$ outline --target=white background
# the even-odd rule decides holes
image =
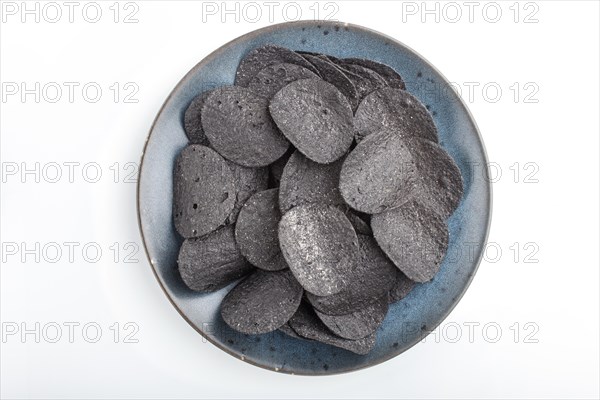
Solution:
[[[335,10],[334,18],[372,28],[398,39],[419,52],[459,87],[480,128],[495,172],[493,217],[489,251],[465,297],[439,329],[423,343],[387,363],[349,374],[316,378],[281,375],[243,363],[205,342],[178,314],[161,291],[143,254],[136,218],[135,183],[125,181],[133,167],[127,162],[138,163],[149,128],[164,99],[184,74],[211,51],[242,34],[284,19],[280,2],[271,18],[264,2],[260,19],[238,3],[239,15],[227,15],[223,24],[220,1],[215,15],[206,15],[200,2],[135,1],[133,6],[117,5],[120,12],[116,24],[113,1],[98,2],[103,13],[98,23],[86,22],[81,1],[69,23],[68,8],[61,1],[62,20],[50,24],[57,10],[48,8],[36,23],[34,13],[21,22],[21,1],[16,15],[4,0],[0,34],[2,97],[1,110],[1,158],[2,162],[1,223],[2,258],[0,295],[2,327],[0,393],[3,398],[166,398],[264,397],[407,398],[599,398],[599,213],[599,3],[592,1],[499,2],[486,8],[483,1],[474,8],[471,21],[466,3],[341,1],[325,3],[297,2],[304,19],[313,19],[318,9],[322,18]],[[56,94],[51,83],[37,102],[33,93],[21,98],[21,83],[31,90],[37,81],[42,86],[56,81],[63,89],[61,100],[51,103]],[[82,96],[82,86],[91,82],[102,87],[102,96],[95,104]],[[64,82],[77,82],[71,103]],[[124,96],[137,88],[136,103],[126,103]],[[95,337],[94,325],[103,329],[98,343],[87,342]],[[123,18],[134,10],[137,23],[123,23]],[[66,324],[78,322],[71,342]],[[62,336],[54,343],[56,323],[62,327]],[[76,242],[71,260],[65,242]],[[34,331],[39,322],[39,334],[21,335],[24,328]],[[25,168],[35,170],[37,161],[40,173],[21,174]],[[70,180],[68,162],[78,163]],[[97,246],[103,251],[99,261],[93,262]],[[498,7],[503,12],[498,22],[492,22]],[[436,14],[423,14],[424,7],[440,11]],[[124,262],[127,253],[134,252],[131,263]],[[478,324],[469,336],[468,323]],[[103,176],[92,184],[98,168]],[[62,176],[55,184],[58,163]],[[477,85],[470,98],[468,85]],[[457,8],[463,16],[454,23]],[[85,323],[95,324],[83,334]]]

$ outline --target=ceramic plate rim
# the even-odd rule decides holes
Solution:
[[[266,370],[292,375],[309,376],[327,376],[343,374],[369,368],[380,364],[400,355],[413,347],[434,330],[445,320],[458,304],[470,286],[479,268],[489,235],[491,225],[493,209],[492,183],[488,180],[486,186],[488,198],[487,210],[488,214],[483,243],[479,250],[473,263],[474,267],[472,273],[465,283],[461,291],[454,301],[450,304],[437,323],[428,330],[423,332],[410,342],[398,353],[390,353],[373,363],[324,373],[295,372],[271,367],[240,356],[213,339],[194,324],[178,306],[168,292],[160,278],[149,251],[142,224],[140,189],[142,172],[147,148],[159,118],[172,97],[179,91],[190,76],[207,63],[209,59],[213,59],[233,43],[257,37],[267,32],[277,30],[282,27],[293,25],[302,26],[327,25],[347,27],[379,36],[402,47],[415,56],[433,70],[448,84],[448,79],[431,63],[424,57],[413,49],[402,42],[388,35],[361,25],[336,21],[320,20],[300,20],[269,25],[265,27],[244,34],[229,41],[207,55],[184,75],[171,91],[162,104],[153,121],[145,141],[140,159],[136,191],[137,222],[146,256],[155,277],[168,300],[186,322],[208,341],[221,350],[238,359]],[[457,105],[461,107],[472,123],[482,150],[483,157],[486,162],[485,171],[489,173],[487,151],[479,128],[474,118],[461,96]]]

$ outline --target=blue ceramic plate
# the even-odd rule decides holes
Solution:
[[[223,46],[204,59],[187,74],[170,94],[156,118],[146,143],[141,166],[138,187],[138,207],[140,227],[148,257],[158,281],[175,307],[191,326],[217,346],[232,355],[255,365],[276,371],[295,374],[320,375],[346,372],[378,364],[402,353],[418,342],[443,321],[464,294],[477,269],[486,239],[491,215],[491,187],[484,173],[472,173],[472,165],[486,167],[487,160],[483,144],[476,125],[463,102],[451,89],[443,76],[423,58],[396,40],[366,28],[337,22],[317,21],[301,21],[276,25],[249,33]],[[407,82],[407,89],[430,108],[439,131],[440,142],[460,167],[465,182],[464,195],[461,204],[449,220],[450,243],[447,256],[433,281],[419,285],[404,299],[390,307],[387,317],[378,331],[376,346],[368,355],[362,356],[323,344],[290,337],[280,332],[254,336],[237,333],[228,327],[220,317],[219,304],[231,286],[211,294],[199,294],[188,289],[179,276],[176,261],[181,240],[174,230],[172,220],[172,171],[175,157],[187,143],[182,124],[185,108],[197,94],[215,87],[232,84],[239,61],[249,50],[265,44],[274,44],[296,50],[325,53],[338,57],[360,57],[382,62],[395,68]],[[478,244],[473,252],[472,242]]]

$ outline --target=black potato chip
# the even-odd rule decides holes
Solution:
[[[175,161],[174,171],[173,208],[174,225],[178,233],[185,238],[200,237],[213,231],[225,222],[233,209],[235,201],[235,194],[234,179],[231,170],[224,159],[215,151],[205,146],[193,144],[186,147],[182,150]]]
[[[384,320],[388,310],[388,295],[385,296],[361,309],[349,314],[341,315],[330,315],[322,313],[315,309],[315,313],[324,324],[334,333],[342,338],[354,340],[360,339],[368,336],[374,333]]]
[[[356,268],[359,258],[358,238],[352,226],[342,211],[334,206],[330,206],[318,204],[304,204],[293,208],[283,215],[279,225],[279,241],[283,255],[295,277],[306,290],[320,296],[327,296],[341,291],[350,283],[348,279]]]
[[[438,141],[437,129],[429,112],[423,104],[408,92],[403,90],[386,87],[372,92],[360,102],[355,114],[354,123],[356,130],[356,139],[358,143],[369,135],[383,129],[392,130],[403,136],[414,136],[430,140],[434,142]]]
[[[248,89],[236,86],[223,86],[212,91],[206,100],[202,112],[202,125],[212,147],[224,157],[231,161],[246,167],[256,167],[267,166],[283,155],[289,147],[289,143],[275,125],[268,112],[268,99],[258,95]]]
[[[270,189],[253,194],[244,205],[239,215],[235,229],[235,237],[241,252],[252,264],[262,269],[269,271],[274,271],[283,269],[288,267],[279,248],[278,229],[278,225],[281,218],[278,203],[278,189]]]
[[[376,335],[374,333],[364,338],[356,340],[352,340],[341,338],[330,331],[318,318],[310,306],[302,303],[292,318],[290,319],[289,324],[294,331],[299,335],[308,339],[317,341],[347,350],[360,355],[368,354],[373,348],[375,344]]]
[[[346,97],[348,99],[353,111],[357,108],[359,101],[359,95],[352,81],[333,63],[324,57],[308,54],[302,54],[306,59],[314,65],[321,75],[322,79],[338,88]]]
[[[206,91],[195,97],[187,108],[184,114],[184,129],[190,143],[195,144],[200,144],[209,146],[209,142],[208,139],[204,133],[201,122],[201,111],[206,99],[209,95],[211,91]]]
[[[431,141],[415,137],[404,137],[393,131],[383,130],[368,137],[358,144],[345,160],[340,175],[340,191],[346,203],[356,210],[372,214],[380,213],[399,206],[407,201],[415,199],[437,212],[444,218],[449,217],[458,206],[463,195],[463,184],[460,170],[451,157],[437,144]]]
[[[372,237],[363,235],[358,235],[360,250],[360,260],[354,272],[347,276],[348,284],[346,288],[335,294],[324,296],[320,296],[309,293],[305,295],[314,308],[325,314],[334,315],[345,315],[359,310],[385,296],[395,283],[397,269],[382,251]]]
[[[285,48],[273,45],[266,45],[261,47],[251,50],[241,61],[237,68],[235,80],[235,85],[247,87],[253,78],[262,70],[266,67],[275,64],[288,63],[298,65],[317,73],[314,67],[300,55],[293,51]]]
[[[444,219],[449,217],[458,206],[463,194],[463,182],[461,172],[451,156],[439,145],[428,140],[417,138],[412,138],[406,141],[415,162],[419,180],[417,189],[413,198],[441,215]]]
[[[411,201],[399,207],[373,216],[371,223],[375,239],[381,248],[400,270],[410,279],[416,282],[426,282],[432,279],[439,269],[448,247],[448,229],[442,217],[434,211],[415,201]]]
[[[297,150],[289,159],[283,171],[280,182],[279,193],[279,204],[280,208],[283,213],[295,206],[310,203],[316,203],[332,205],[340,205],[345,204],[343,199],[339,191],[339,175],[343,160],[342,158],[330,164],[319,164],[307,158]]]
[[[181,246],[178,258],[178,269],[185,284],[192,290],[203,292],[211,292],[219,289],[248,274],[254,269],[241,254],[236,244],[232,226],[227,226],[200,238],[186,239]]]
[[[260,334],[274,331],[290,320],[297,310],[302,298],[302,289],[289,270],[272,272],[258,270],[235,286],[225,297],[221,304],[221,316],[228,325],[237,331],[248,334]]]
[[[342,71],[353,84],[356,89],[358,96],[360,102],[363,99],[372,92],[387,86],[386,80],[376,72],[368,68],[362,67],[363,66],[347,63],[343,61],[337,64]]]
[[[364,67],[376,72],[378,74],[384,79],[388,86],[399,89],[406,89],[405,84],[401,76],[391,67],[382,63],[376,62],[371,60],[358,58],[346,58],[341,61],[347,63],[357,65]]]
[[[352,119],[353,114],[350,104],[344,95],[334,86],[320,79],[304,79],[293,82],[281,89],[272,99],[269,108],[272,118],[283,134],[306,156],[313,161],[324,164],[330,163],[342,157],[346,152],[353,142],[354,129]]]
[[[408,200],[414,195],[418,182],[417,170],[409,147],[402,138],[394,132],[382,131],[368,137],[357,145],[346,158],[342,167],[340,175],[340,191],[346,203],[356,210],[371,214],[375,214],[399,206]]]
[[[255,76],[252,79],[248,85],[248,88],[258,94],[269,99],[282,88],[288,84],[300,79],[320,78],[317,75],[308,69],[301,66],[287,63],[281,63],[268,66],[263,69]]]
[[[241,166],[230,161],[226,161],[232,172],[234,180],[235,198],[235,202],[234,207],[226,222],[228,224],[234,224],[237,220],[240,210],[247,200],[255,193],[267,189],[268,185],[269,171],[267,167],[259,168],[251,168]]]

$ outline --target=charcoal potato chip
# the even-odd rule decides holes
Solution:
[[[389,303],[391,304],[396,302],[407,296],[414,287],[415,286],[415,282],[411,280],[403,273],[399,270],[397,270],[396,280],[393,286],[389,292]]]
[[[306,290],[316,295],[325,296],[336,293],[344,289],[350,283],[348,279],[356,268],[359,255],[358,238],[352,226],[342,211],[334,206],[330,206],[318,204],[303,204],[292,209],[284,214],[279,224],[279,241],[283,255],[295,277]]]
[[[317,316],[310,306],[302,303],[292,318],[290,319],[289,324],[296,333],[301,336],[308,339],[317,341],[347,350],[360,355],[368,354],[374,348],[376,336],[374,333],[364,338],[356,340],[345,339],[334,334],[327,328]]]
[[[235,229],[235,237],[241,252],[252,264],[262,269],[269,271],[281,270],[288,267],[279,248],[278,229],[278,225],[281,217],[278,204],[278,189],[269,189],[255,194],[250,197],[243,207],[238,218]]]
[[[289,142],[279,131],[273,122],[268,111],[268,99],[262,97],[245,88],[234,86],[224,86],[214,90],[208,96],[202,109],[202,125],[212,147],[224,157],[233,162],[248,167],[256,167],[267,166],[283,155],[289,147]]]
[[[210,93],[210,91],[206,91],[195,97],[187,108],[184,114],[184,129],[190,143],[195,144],[209,145],[208,139],[204,133],[201,122],[201,111],[206,99]]]
[[[357,108],[359,101],[359,95],[353,83],[337,66],[325,57],[311,54],[302,54],[306,59],[313,64],[320,74],[323,80],[333,85],[345,95],[349,102],[353,111]]]
[[[334,333],[342,338],[354,340],[361,339],[374,333],[384,320],[388,310],[388,295],[385,296],[361,309],[349,314],[343,315],[330,315],[322,313],[315,309],[315,313],[324,324]]]
[[[213,150],[205,146],[196,144],[185,147],[177,157],[174,168],[173,207],[174,224],[177,231],[183,238],[199,237],[213,231],[218,227],[223,224],[233,209],[235,200],[234,178],[225,160]]]
[[[345,96],[334,86],[320,79],[302,79],[294,82],[286,86],[276,93],[268,106],[274,121],[286,137],[306,156],[313,161],[324,164],[330,163],[342,157],[351,145],[353,141],[352,109]]]
[[[273,45],[265,45],[254,49],[247,54],[241,61],[236,72],[235,85],[247,87],[253,78],[262,70],[266,67],[275,64],[288,63],[298,65],[308,69],[317,74],[317,72],[313,66],[300,55],[293,51],[285,48]]]
[[[362,67],[363,66],[347,63],[342,61],[337,64],[342,71],[353,84],[356,89],[359,99],[359,101],[363,99],[372,92],[387,86],[386,80],[376,72],[368,68]]]
[[[401,76],[391,67],[382,63],[376,62],[371,60],[358,58],[346,58],[341,61],[347,63],[361,66],[374,71],[381,76],[389,87],[406,90],[405,84]]]
[[[355,149],[346,157],[340,175],[340,191],[347,204],[359,211],[375,214],[394,208],[414,198],[437,212],[444,218],[449,217],[458,206],[463,195],[463,183],[460,171],[452,158],[442,147],[431,141],[415,137],[404,137],[392,131],[383,130],[368,137],[357,145]]]
[[[242,207],[249,198],[255,193],[267,189],[268,185],[269,171],[267,167],[259,168],[251,168],[242,166],[227,160],[227,163],[231,169],[234,180],[235,200],[234,208],[228,217],[226,223],[229,224],[234,224],[237,220],[239,214]]]
[[[248,334],[260,334],[270,332],[279,328],[291,318],[297,310],[302,298],[302,289],[289,270],[285,271],[271,272],[258,270],[242,281],[227,294],[221,304],[221,316],[228,325],[237,331]]]
[[[240,253],[236,244],[232,226],[227,226],[200,238],[186,239],[181,246],[177,262],[180,274],[185,284],[192,290],[203,292],[211,292],[219,289],[255,270]]]
[[[381,131],[368,137],[357,145],[346,158],[343,164],[340,175],[340,191],[346,203],[356,210],[371,214],[375,214],[399,206],[408,200],[414,195],[418,182],[417,172],[413,157],[409,147],[402,138],[394,132],[388,131]]]
[[[451,156],[439,145],[428,140],[417,138],[412,138],[406,141],[415,162],[419,178],[418,187],[414,194],[413,198],[441,215],[444,219],[449,217],[458,206],[463,194],[463,182],[461,172]]]
[[[342,158],[330,164],[319,164],[307,158],[297,150],[289,159],[283,171],[281,178],[279,192],[279,205],[282,212],[284,213],[293,207],[303,204],[312,203],[316,203],[332,205],[340,205],[345,204],[343,199],[339,191],[339,175],[343,160]]]
[[[392,130],[403,136],[414,136],[430,140],[434,142],[438,141],[437,129],[430,113],[422,103],[408,92],[403,90],[386,87],[374,91],[362,100],[355,113],[354,122],[356,130],[356,139],[358,143],[369,135],[383,129]]]
[[[286,63],[281,63],[268,66],[261,70],[252,79],[248,85],[248,88],[259,95],[269,99],[283,87],[290,83],[300,79],[309,79],[313,78],[318,79],[320,77],[308,69],[298,65]]]
[[[360,260],[357,267],[348,277],[349,283],[346,288],[335,294],[324,296],[315,295],[307,292],[306,297],[316,310],[329,315],[345,315],[359,310],[385,296],[395,283],[397,269],[381,250],[372,237],[363,235],[358,235],[360,251]]]
[[[373,216],[371,223],[375,239],[381,248],[400,270],[410,279],[416,282],[425,282],[431,280],[438,271],[448,248],[448,229],[442,217],[432,210],[415,201],[410,201],[399,207]]]

